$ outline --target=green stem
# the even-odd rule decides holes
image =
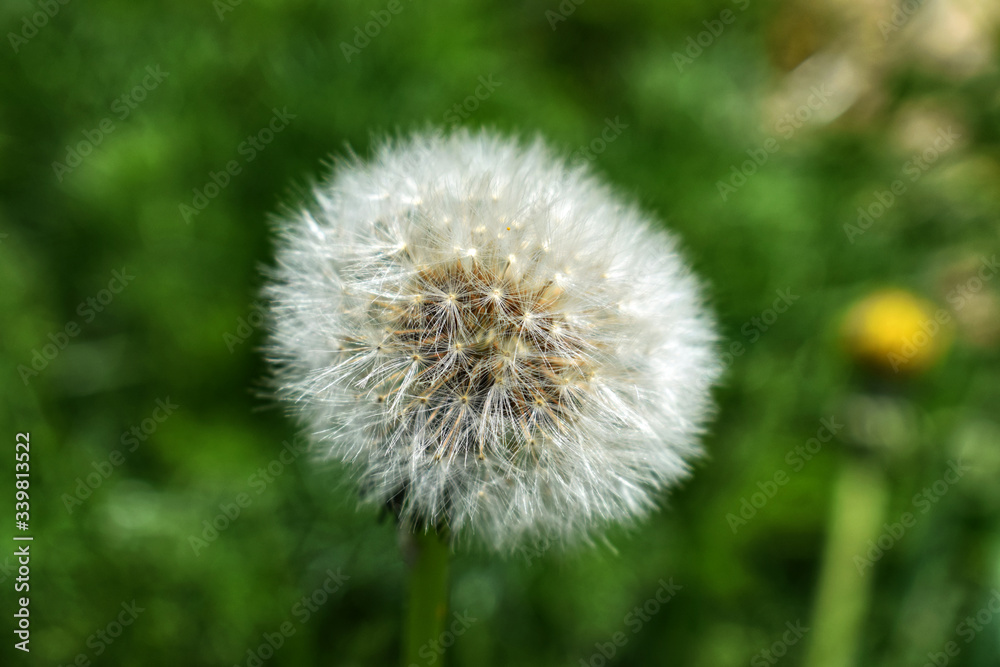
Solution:
[[[403,667],[424,666],[426,657],[420,655],[421,649],[439,641],[444,629],[448,605],[448,582],[449,548],[445,537],[433,530],[429,532],[404,535],[404,552],[409,552],[410,577]]]
[[[874,567],[864,567],[860,573],[855,557],[865,558],[869,540],[876,539],[883,517],[888,492],[884,475],[877,462],[855,455],[848,455],[836,484],[827,540],[811,624],[812,637],[805,663],[806,667],[852,667],[856,664],[859,639],[867,612]]]

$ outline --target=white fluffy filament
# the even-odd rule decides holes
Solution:
[[[280,394],[291,401],[325,454],[354,465],[366,500],[395,504],[402,521],[417,525],[447,524],[454,534],[476,533],[490,546],[506,551],[526,539],[574,540],[612,522],[632,522],[655,506],[659,492],[686,474],[688,461],[700,451],[696,441],[710,407],[709,388],[720,370],[712,348],[715,333],[696,284],[667,236],[582,169],[570,170],[538,141],[528,147],[492,133],[425,134],[381,146],[372,163],[341,166],[315,193],[315,204],[282,223],[277,265],[268,289],[274,323],[269,349]]]

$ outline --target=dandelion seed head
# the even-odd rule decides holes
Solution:
[[[342,165],[316,191],[314,204],[282,221],[277,261],[268,288],[273,323],[269,347],[278,392],[290,402],[323,455],[348,463],[356,473],[365,501],[394,505],[402,522],[417,526],[446,524],[457,537],[473,536],[502,552],[530,539],[569,542],[590,538],[609,523],[633,523],[655,507],[664,490],[686,475],[710,406],[709,390],[720,369],[713,351],[714,331],[697,283],[678,254],[673,239],[582,169],[569,169],[539,141],[528,146],[493,134],[421,134],[381,145],[371,162]]]

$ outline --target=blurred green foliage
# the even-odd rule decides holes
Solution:
[[[594,168],[681,236],[694,269],[709,282],[729,356],[707,457],[665,510],[633,530],[567,554],[553,549],[502,560],[462,548],[454,560],[452,610],[474,618],[448,654],[450,665],[602,665],[598,646],[622,630],[628,641],[609,664],[764,665],[759,656],[800,620],[810,630],[783,663],[801,664],[815,627],[809,626],[833,499],[831,490],[851,449],[876,449],[875,463],[888,490],[883,520],[915,512],[917,523],[864,575],[870,594],[856,664],[913,667],[957,640],[962,652],[948,664],[985,666],[1000,664],[1000,618],[986,624],[968,644],[956,627],[1000,588],[1000,360],[997,353],[998,280],[968,287],[982,260],[996,253],[1000,199],[1000,97],[995,16],[988,3],[965,2],[972,37],[955,38],[958,59],[920,40],[949,40],[947,23],[922,9],[886,35],[867,3],[10,1],[0,7],[0,346],[6,471],[13,471],[13,435],[31,431],[32,635],[30,656],[13,650],[10,629],[15,595],[7,549],[0,556],[5,664],[69,665],[81,654],[95,665],[240,665],[288,620],[294,631],[265,663],[269,665],[396,665],[406,574],[395,534],[372,510],[358,511],[344,471],[318,467],[305,456],[278,458],[295,430],[280,408],[261,395],[257,302],[261,267],[271,260],[269,216],[294,201],[331,155],[366,154],[374,136],[460,121],[467,126],[543,135],[568,156],[589,145]],[[855,367],[837,344],[844,308],[877,287],[904,287],[948,310],[957,324],[945,358],[925,374],[877,380]],[[954,126],[960,135],[860,236],[850,239],[844,224],[857,224],[859,208],[904,175],[904,165],[930,145],[939,127]],[[786,456],[834,416],[846,428],[795,471]],[[971,471],[922,513],[912,498],[961,458]],[[734,534],[728,517],[781,470],[789,480]],[[723,200],[718,186],[771,138],[779,147]],[[634,633],[634,607],[643,606],[666,580],[683,588]],[[328,571],[349,576],[327,601],[305,615],[301,605],[328,578]],[[144,611],[109,645],[97,636],[133,601]],[[790,135],[774,113],[782,93],[807,118]],[[241,147],[252,136],[263,142],[275,109],[294,117],[260,149]],[[237,518],[212,541],[203,524],[246,500]],[[803,112],[811,86],[830,84],[835,101]],[[764,328],[778,289],[799,299]],[[135,275],[118,294],[108,290],[115,270]],[[81,481],[97,480],[87,499],[68,504]],[[162,423],[153,421],[158,399],[178,405]],[[197,189],[208,204],[188,221],[180,205],[194,206]],[[624,126],[608,143],[595,141],[610,121]],[[475,100],[481,76],[496,82],[495,90]]]

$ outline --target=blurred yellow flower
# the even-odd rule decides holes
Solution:
[[[845,317],[842,334],[849,353],[858,361],[885,371],[899,372],[903,371],[914,372],[927,368],[945,352],[950,345],[952,316],[945,308],[938,308],[906,291],[898,289],[884,289],[871,294],[853,305]]]

